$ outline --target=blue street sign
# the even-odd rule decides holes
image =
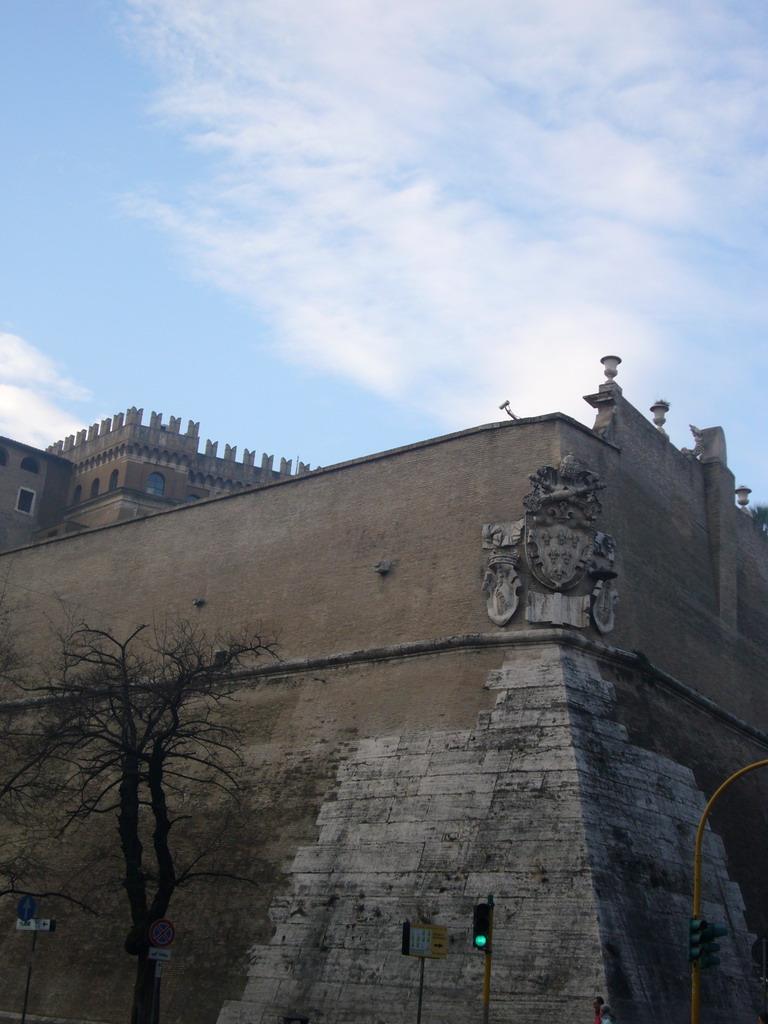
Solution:
[[[25,895],[20,900],[17,906],[17,913],[18,919],[25,922],[30,920],[34,917],[36,910],[36,900],[30,895]]]

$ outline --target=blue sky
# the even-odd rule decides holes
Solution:
[[[672,402],[667,427],[674,445],[692,446],[688,425],[724,427],[731,468],[758,501],[768,502],[766,216],[768,108],[768,8],[759,2],[688,0],[218,0],[28,0],[0,5],[0,112],[4,145],[0,169],[0,432],[40,446],[134,404],[200,422],[204,438],[323,465],[497,419],[504,398],[523,417],[560,410],[591,424],[594,413],[581,399],[602,381],[601,355],[617,353],[625,396],[644,412],[658,396]]]

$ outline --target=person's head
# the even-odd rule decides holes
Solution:
[[[601,1008],[604,1004],[604,999],[600,996],[596,996],[593,1000],[593,1007],[596,1013],[600,1012]]]

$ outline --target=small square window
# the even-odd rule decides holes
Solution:
[[[24,488],[20,488],[18,494],[16,508],[16,510],[24,513],[31,514],[35,497],[35,492]]]

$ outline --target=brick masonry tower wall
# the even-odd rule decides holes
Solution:
[[[60,602],[90,619],[109,613],[127,622],[190,615],[204,628],[258,621],[280,631],[282,657],[312,657],[492,630],[505,635],[527,628],[524,601],[533,581],[523,560],[521,608],[501,630],[488,621],[481,586],[489,557],[479,541],[483,523],[520,519],[532,472],[573,452],[605,482],[598,526],[615,537],[619,607],[611,645],[642,652],[656,665],[752,721],[768,728],[762,685],[768,663],[762,640],[768,628],[768,602],[760,598],[767,583],[768,546],[756,526],[732,504],[720,530],[728,534],[731,565],[719,566],[711,551],[705,464],[683,455],[626,403],[628,410],[620,447],[561,415],[482,427],[267,486],[0,556],[9,599],[30,623],[39,648],[39,621],[61,617]],[[731,577],[738,614],[721,613],[715,569]],[[385,576],[373,567],[384,560],[393,566]]]

